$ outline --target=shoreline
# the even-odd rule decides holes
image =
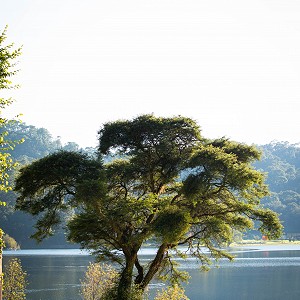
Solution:
[[[300,241],[289,242],[288,240],[265,241],[249,240],[245,240],[240,243],[233,243],[224,249],[232,253],[235,252],[260,251],[300,251]],[[3,253],[4,256],[20,256],[37,255],[44,256],[42,255],[61,256],[92,256],[90,252],[86,250],[76,249],[21,249],[19,250],[4,250]],[[139,254],[148,256],[149,255],[154,255],[157,249],[154,247],[145,247],[140,250]]]
[[[234,251],[248,251],[246,250],[253,251],[280,251],[284,250],[289,251],[296,251],[300,250],[300,241],[296,241],[280,240],[261,241],[253,240],[245,240],[239,243],[233,243],[229,245],[228,249],[230,249]]]
[[[300,241],[278,240],[270,240],[266,241],[260,240],[244,240],[240,242],[234,242],[229,245],[229,247],[238,247],[243,246],[241,247],[248,246],[253,246],[270,245],[268,246],[277,245],[300,245]]]

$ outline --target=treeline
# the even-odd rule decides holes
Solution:
[[[289,236],[300,238],[300,144],[290,144],[287,142],[273,142],[259,147],[264,153],[261,161],[257,162],[255,166],[267,173],[267,183],[271,192],[270,196],[263,199],[261,204],[279,213],[285,229],[285,233]]]
[[[263,153],[261,161],[255,163],[255,167],[263,172],[267,173],[267,183],[271,192],[270,196],[263,199],[261,204],[279,213],[287,235],[300,233],[300,144],[291,144],[284,142],[274,142],[259,147]],[[76,143],[72,142],[63,145],[59,138],[53,138],[48,130],[23,123],[15,122],[0,130],[9,132],[8,139],[15,141],[25,140],[22,143],[16,144],[15,148],[10,151],[12,158],[19,162],[20,167],[49,154],[59,150],[78,151],[87,152],[92,154],[95,149],[91,148],[81,149]],[[14,238],[22,248],[28,248],[43,247],[51,248],[74,247],[74,245],[68,244],[65,239],[64,230],[59,230],[54,236],[38,245],[35,241],[28,237],[34,233],[35,219],[31,216],[20,211],[15,211],[14,207],[17,195],[12,191],[5,193],[0,193],[0,200],[8,203],[5,207],[0,207],[0,224],[6,234]],[[13,183],[15,175],[18,170],[13,170],[10,179]]]

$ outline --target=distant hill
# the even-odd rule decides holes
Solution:
[[[267,183],[271,192],[270,196],[263,199],[261,204],[279,213],[284,226],[285,233],[289,234],[294,233],[300,233],[300,144],[290,144],[287,142],[272,142],[272,143],[260,146],[259,147],[263,152],[263,156],[261,161],[255,163],[255,167],[267,173]]]

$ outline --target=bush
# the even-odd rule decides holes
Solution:
[[[90,263],[85,274],[85,277],[83,281],[81,281],[81,294],[85,300],[98,300],[102,299],[106,296],[108,291],[112,290],[115,286],[118,277],[118,273],[114,268],[107,264],[94,263],[94,264]]]
[[[94,263],[90,263],[85,274],[85,278],[81,282],[81,294],[84,300],[113,300],[117,299],[117,295],[119,274],[111,265],[107,264]],[[146,294],[135,285],[133,285],[131,289],[130,295],[128,295],[128,300],[144,300],[148,299]]]
[[[12,258],[4,268],[3,287],[3,300],[21,300],[26,299],[25,289],[28,283],[27,282],[26,278],[27,274],[22,268],[21,263],[19,259],[14,258],[13,260]]]
[[[117,271],[111,266],[107,264],[94,263],[90,263],[85,274],[85,278],[81,282],[81,294],[84,300],[113,300],[117,299],[117,287],[119,275]],[[183,293],[185,293],[184,289],[177,285],[173,285],[159,292],[158,293],[154,300],[189,300],[189,298]],[[128,300],[137,300],[148,299],[147,291],[145,295],[137,286],[133,285]]]
[[[189,298],[184,294],[185,292],[185,290],[179,286],[178,285],[174,285],[165,289],[158,293],[154,300],[189,300]]]
[[[127,296],[127,300],[148,300],[148,296],[146,292],[145,294],[140,288],[139,290],[138,286],[133,284],[133,285],[131,288],[130,292]],[[118,286],[116,281],[116,283],[112,289],[106,291],[101,300],[117,300],[118,298],[118,294],[117,296],[118,290]]]

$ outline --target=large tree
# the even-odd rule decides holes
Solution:
[[[185,246],[188,254],[198,259],[204,266],[209,264],[211,258],[232,257],[225,250],[221,250],[222,246],[232,240],[233,230],[245,230],[254,226],[272,238],[280,237],[282,228],[277,215],[270,210],[262,209],[259,203],[260,199],[268,194],[263,174],[253,168],[250,163],[260,158],[260,152],[253,147],[224,139],[210,140],[202,138],[199,126],[191,119],[182,117],[166,118],[158,118],[151,115],[144,115],[131,120],[106,123],[99,132],[99,155],[97,159],[73,152],[59,152],[41,159],[22,169],[16,181],[16,189],[20,195],[17,201],[17,208],[41,217],[37,223],[36,239],[42,239],[53,232],[53,226],[58,224],[63,211],[72,208],[74,213],[68,224],[68,235],[70,240],[81,244],[83,248],[93,249],[99,258],[106,258],[121,264],[119,281],[116,291],[115,299],[130,299],[130,293],[134,285],[143,291],[154,277],[159,274],[173,281],[180,280],[183,276],[177,269],[172,257],[174,253],[183,257],[185,253],[179,252],[179,246]],[[156,255],[149,264],[143,265],[139,258],[139,251],[146,240],[153,239],[157,246]],[[103,165],[101,158],[107,154],[115,158]],[[209,249],[209,256],[203,249]]]
[[[0,34],[0,92],[18,87],[12,83],[11,79],[19,71],[15,68],[16,64],[16,59],[21,53],[21,48],[13,49],[13,44],[5,45],[7,26]],[[9,178],[9,171],[16,165],[13,161],[10,156],[9,150],[13,149],[14,142],[6,138],[7,134],[6,130],[0,133],[0,191],[7,191],[11,189],[9,185],[8,176]],[[0,99],[0,129],[9,123],[10,121],[3,116],[3,110],[14,101],[12,98],[6,98],[1,92]],[[3,233],[0,227],[0,300],[2,299],[2,252],[3,244],[2,235]],[[5,205],[1,198],[0,200],[0,205]]]

